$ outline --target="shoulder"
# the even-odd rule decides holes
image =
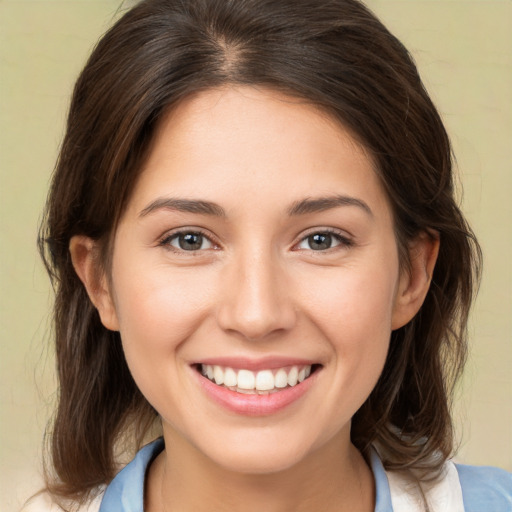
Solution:
[[[412,470],[393,471],[385,470],[377,453],[374,449],[371,455],[371,465],[375,480],[377,504],[374,512],[408,512],[425,510],[425,501],[431,511],[439,512],[512,512],[512,473],[493,467],[481,467],[456,464],[450,461],[446,461],[440,477],[433,481],[423,481],[420,476]]]
[[[53,500],[50,494],[46,492],[42,492],[29,499],[23,507],[20,512],[67,512],[67,507],[63,508]],[[104,489],[100,489],[93,499],[80,506],[75,506],[68,509],[71,512],[98,512],[103,495]]]
[[[63,508],[53,500],[49,493],[43,492],[37,494],[26,503],[20,512],[76,512],[123,511],[128,510],[124,505],[129,504],[129,511],[143,512],[143,492],[145,476],[148,465],[164,448],[163,439],[158,439],[141,449],[130,463],[122,469],[106,488],[99,488],[92,499],[83,505],[73,505]]]
[[[124,504],[130,503],[129,512],[143,512],[143,503],[144,485],[147,469],[156,456],[164,449],[164,440],[160,438],[144,447],[139,451],[131,462],[120,471],[107,487],[102,500],[101,505],[100,512],[117,511],[121,512],[127,510]]]
[[[499,468],[483,466],[473,466],[457,464],[455,466],[457,470],[462,490],[465,508],[465,512],[479,512],[486,510],[497,512],[512,512],[512,474]]]

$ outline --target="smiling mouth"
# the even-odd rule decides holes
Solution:
[[[297,365],[280,368],[270,369],[265,369],[258,371],[253,371],[245,369],[237,369],[217,365],[199,364],[196,367],[197,371],[210,381],[219,386],[241,394],[266,395],[279,392],[296,386],[309,378],[321,366],[316,364],[310,365]]]

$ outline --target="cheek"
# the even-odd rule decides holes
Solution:
[[[192,333],[196,325],[200,320],[207,305],[208,289],[204,286],[200,288],[200,280],[197,275],[191,277],[190,272],[169,272],[164,266],[151,268],[139,268],[132,266],[129,270],[119,266],[115,283],[115,301],[121,333],[127,340],[132,338],[134,343],[144,340],[148,343],[164,342],[166,347],[171,348],[174,340],[179,340],[185,338]]]
[[[306,299],[316,325],[326,333],[328,339],[335,343],[340,342],[339,348],[355,346],[360,348],[380,342],[383,336],[387,339],[391,332],[391,324],[396,285],[397,272],[390,271],[386,274],[381,268],[372,271],[371,267],[362,267],[358,269],[338,269],[331,275],[327,275],[321,280],[315,279],[316,287],[309,291]]]
[[[181,344],[192,336],[200,323],[204,306],[195,294],[190,293],[190,287],[183,285],[179,278],[171,280],[165,279],[162,272],[153,272],[143,271],[140,275],[132,269],[129,279],[118,279],[116,291],[117,300],[116,305],[123,349],[128,367],[138,388],[152,406],[161,414],[171,411],[170,416],[175,417],[175,410],[180,409],[180,398],[172,391],[183,387],[183,369],[179,362]]]
[[[167,386],[175,386],[180,377],[177,373],[179,365],[174,363],[179,359],[181,344],[191,337],[198,328],[206,315],[209,294],[205,287],[199,288],[200,280],[197,272],[192,280],[190,273],[174,271],[171,276],[168,269],[161,265],[149,265],[139,266],[122,260],[114,269],[113,277],[116,309],[124,353],[131,372],[139,388],[149,401],[155,406],[165,394]]]
[[[375,385],[382,371],[387,355],[391,331],[392,314],[397,274],[390,268],[388,273],[383,273],[381,268],[372,272],[370,265],[358,272],[355,268],[323,280],[323,286],[317,288],[308,295],[311,318],[331,346],[335,362],[332,368],[333,377],[330,400],[337,405],[340,417],[345,418],[347,411],[354,414],[366,399]]]

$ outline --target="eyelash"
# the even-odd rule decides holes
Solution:
[[[210,248],[206,249],[187,250],[185,249],[175,247],[171,245],[171,241],[185,235],[198,235],[209,242],[212,246],[212,248],[217,248],[220,246],[212,239],[213,238],[200,229],[195,228],[191,229],[183,229],[167,234],[159,241],[158,245],[178,254],[188,253],[192,254],[197,253],[202,250],[210,250]],[[340,231],[330,228],[324,229],[316,229],[305,235],[298,242],[294,244],[294,248],[306,241],[311,237],[315,235],[328,235],[335,239],[339,244],[322,250],[306,249],[293,249],[296,250],[308,250],[312,252],[321,253],[329,252],[339,246],[343,248],[351,248],[354,244],[353,240],[348,237]]]

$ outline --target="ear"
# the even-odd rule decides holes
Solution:
[[[402,271],[395,300],[392,318],[392,329],[395,330],[405,325],[416,315],[423,303],[430,286],[431,280],[433,273],[439,250],[439,235],[435,232],[421,232],[409,245],[409,256],[410,268]]]
[[[84,285],[91,301],[98,311],[103,325],[108,329],[115,331],[120,330],[114,303],[108,283],[108,280],[100,264],[99,255],[99,248],[97,242],[90,238],[85,236],[75,236],[71,238],[69,249],[74,269],[80,279]]]

